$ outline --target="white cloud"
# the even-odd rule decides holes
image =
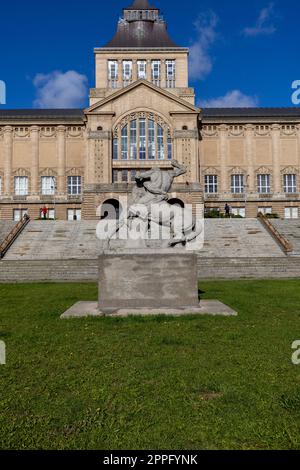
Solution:
[[[274,3],[270,3],[269,5],[261,10],[258,19],[253,27],[246,27],[243,31],[244,35],[248,37],[255,37],[261,35],[270,35],[276,32],[276,28],[272,22],[274,14]]]
[[[239,90],[232,90],[223,96],[200,102],[199,105],[200,107],[209,108],[228,108],[249,107],[254,107],[258,106],[258,98],[255,96],[249,96],[244,94]]]
[[[36,88],[36,98],[34,102],[34,107],[41,108],[75,108],[84,105],[88,92],[88,80],[86,76],[82,75],[75,71],[71,70],[64,73],[60,71],[54,71],[48,74],[44,74],[40,73],[35,76],[33,83]]]
[[[191,79],[195,80],[204,78],[212,71],[213,63],[210,53],[210,49],[216,39],[217,35],[216,29],[218,22],[218,17],[213,11],[205,14],[200,15],[194,25],[197,33],[197,39],[190,45],[190,57],[189,70]]]

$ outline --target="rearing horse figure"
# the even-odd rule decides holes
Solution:
[[[196,223],[191,210],[175,206],[171,206],[168,202],[168,193],[171,189],[174,179],[186,173],[186,167],[173,160],[171,163],[173,169],[168,171],[163,171],[158,168],[154,168],[137,174],[136,179],[136,184],[133,190],[131,202],[127,214],[123,214],[114,230],[108,236],[108,245],[112,238],[120,229],[125,224],[131,221],[135,218],[138,218],[145,222],[151,222],[171,229],[173,235],[168,241],[168,246],[174,246],[177,244],[184,244],[193,240],[201,233],[202,227],[195,230]]]

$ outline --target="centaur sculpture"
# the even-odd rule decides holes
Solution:
[[[144,226],[145,234],[149,229],[149,225],[153,223],[170,229],[170,238],[165,241],[162,240],[161,246],[167,246],[172,247],[179,244],[183,245],[196,239],[202,231],[202,226],[197,228],[197,225],[191,209],[169,204],[168,200],[169,198],[168,194],[176,177],[186,174],[187,170],[186,167],[174,160],[171,163],[173,169],[168,171],[163,171],[157,167],[150,170],[137,173],[135,180],[136,180],[132,193],[128,209],[125,213],[122,213],[119,220],[112,230],[107,235],[108,247],[110,247],[110,241],[125,224],[129,229],[134,219],[136,222],[138,218],[141,222],[141,226]],[[143,238],[147,240],[147,235]]]

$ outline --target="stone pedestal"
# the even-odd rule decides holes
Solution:
[[[114,317],[126,317],[132,315],[142,316],[155,315],[170,315],[175,316],[200,314],[228,316],[237,315],[231,308],[217,301],[211,300],[203,300],[199,306],[198,287],[197,253],[183,250],[169,249],[165,250],[135,249],[126,249],[128,250],[108,251],[99,256],[99,302],[79,302],[62,314],[61,318],[65,319],[86,317],[91,316],[96,317],[108,315]]]
[[[197,265],[197,256],[194,252],[168,250],[128,250],[117,253],[105,252],[99,258],[99,309],[104,313],[112,313],[120,310],[129,309],[139,310],[148,309],[176,309],[199,308]]]

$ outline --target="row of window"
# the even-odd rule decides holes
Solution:
[[[67,220],[70,221],[76,220],[80,221],[81,219],[81,209],[67,209]],[[13,220],[17,222],[21,220],[27,213],[28,215],[28,209],[14,209],[13,212]],[[54,208],[49,208],[48,210],[45,218],[49,219],[50,220],[55,220],[56,216]],[[44,215],[42,209],[40,211],[40,218],[44,218]]]
[[[257,189],[258,193],[263,194],[271,194],[271,174],[258,174],[257,177]],[[237,175],[231,175],[231,192],[234,194],[243,194],[245,190],[245,176],[241,174]],[[283,184],[284,192],[288,194],[292,194],[297,192],[297,178],[295,174],[284,174],[283,177]],[[205,178],[205,192],[208,194],[218,194],[218,175],[206,175]]]
[[[112,175],[112,179],[113,183],[117,183],[119,182],[126,183],[130,183],[135,181],[137,170],[119,169],[113,169]],[[143,170],[138,170],[141,171]]]
[[[118,161],[119,157],[123,160],[159,160],[172,159],[172,140],[167,130],[164,130],[162,126],[151,119],[141,118],[140,119],[134,120],[124,126],[121,131],[121,142],[118,138],[114,138],[113,143],[113,159]]]
[[[26,176],[14,177],[14,194],[17,196],[27,196],[29,193],[29,178]],[[67,179],[67,187],[68,195],[75,196],[81,195],[82,191],[82,180],[81,176],[69,176]],[[56,187],[56,177],[41,177],[41,195],[55,195]],[[0,177],[0,194],[2,194],[2,180]]]
[[[157,10],[130,10],[125,12],[125,19],[129,21],[140,20],[155,20],[158,18],[158,14]]]
[[[147,60],[137,60],[137,79],[150,79],[155,85],[160,86],[161,81],[162,77],[161,68],[161,60],[151,60],[151,77],[148,77],[147,68]],[[166,88],[175,88],[176,70],[176,60],[166,60],[165,62],[166,66],[165,70]],[[118,60],[108,60],[108,74],[110,83],[112,88],[117,88],[118,81],[119,77],[119,64]],[[122,79],[125,86],[131,83],[133,79],[133,60],[123,60],[122,63]]]
[[[298,207],[285,207],[284,210],[284,215],[285,219],[298,219],[299,217],[299,211]],[[235,216],[246,217],[246,208],[244,207],[232,207],[231,209],[231,213]],[[273,208],[271,207],[258,207],[257,210],[257,214],[261,213],[265,215],[269,215],[273,213]],[[220,212],[220,208],[211,208],[206,210],[207,212],[211,211],[211,210]]]

